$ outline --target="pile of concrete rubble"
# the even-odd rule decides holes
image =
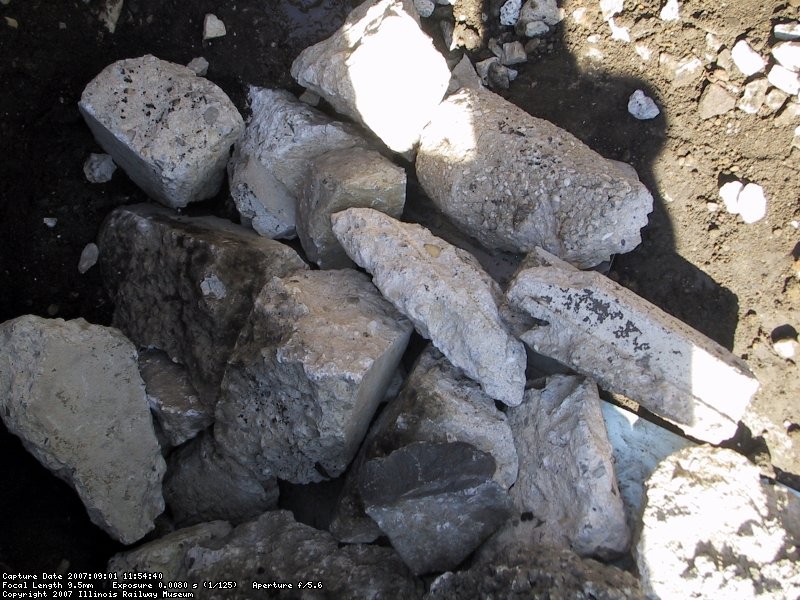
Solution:
[[[125,545],[150,540],[110,560],[110,571],[162,571],[166,580],[236,580],[235,596],[254,594],[253,583],[316,583],[308,597],[535,597],[547,590],[578,598],[778,596],[799,590],[800,501],[788,490],[762,482],[757,469],[734,452],[713,447],[731,437],[758,384],[742,360],[591,268],[637,246],[653,200],[630,166],[605,159],[556,126],[527,114],[483,87],[467,59],[451,70],[421,29],[411,2],[368,0],[333,36],[303,51],[291,68],[296,80],[350,122],[338,121],[285,91],[251,88],[247,123],[221,90],[189,69],[148,56],[113,63],[86,86],[79,108],[101,147],[156,203],[119,207],[109,215],[98,237],[99,263],[115,307],[114,328],[26,315],[0,325],[0,417],[43,464],[74,487],[95,523]],[[225,172],[242,225],[214,217],[187,217],[177,210],[218,194]],[[689,440],[600,399],[598,388],[632,400],[693,438]],[[408,160],[430,201],[422,209],[405,207]],[[611,564],[632,551],[639,577]],[[313,512],[316,528],[295,519],[294,514]],[[337,494],[322,493],[321,483],[334,480]],[[205,597],[231,597],[222,590],[204,590]]]

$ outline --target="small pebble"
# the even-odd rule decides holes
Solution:
[[[216,38],[226,36],[226,29],[224,23],[217,17],[213,14],[205,14],[204,22],[203,37],[203,41]]]
[[[624,7],[624,0],[600,0],[600,7],[604,21],[623,11]]]
[[[648,97],[642,90],[637,90],[629,97],[628,108],[628,112],[637,119],[642,120],[648,120],[656,117],[661,113],[652,98]]]
[[[197,75],[203,77],[207,74],[209,66],[209,62],[203,57],[196,57],[191,60],[186,66]]]
[[[105,183],[111,180],[114,173],[117,168],[111,156],[107,154],[99,154],[91,153],[83,165],[83,171],[86,178],[90,183]]]
[[[667,0],[659,15],[661,20],[669,22],[678,20],[680,8],[679,4],[677,0]]]
[[[58,304],[50,304],[47,309],[47,314],[50,316],[54,316],[59,313],[60,308]]]
[[[524,33],[526,37],[531,38],[535,38],[540,37],[546,35],[549,31],[549,26],[542,21],[531,21],[525,24],[525,29]]]
[[[757,114],[766,99],[766,93],[769,85],[766,79],[762,78],[758,78],[745,86],[744,94],[737,104],[737,107],[744,112],[750,114]]]
[[[5,17],[8,26],[12,28],[18,28],[18,22],[16,19],[9,17]]]
[[[756,52],[752,48],[746,40],[740,40],[734,46],[731,53],[733,61],[742,74],[748,77],[765,69],[766,61]]]
[[[778,112],[782,108],[789,96],[784,92],[776,88],[772,88],[767,94],[765,100],[766,106],[773,112]]]
[[[500,23],[504,26],[514,26],[517,22],[519,18],[522,2],[522,0],[508,0],[500,7]]]
[[[433,14],[436,4],[431,0],[414,0],[414,5],[420,17],[425,18],[429,17]]]
[[[511,65],[523,63],[527,61],[527,56],[523,44],[517,41],[503,44],[502,49],[502,55],[501,62],[505,65]]]
[[[60,30],[66,30],[67,28],[67,24],[64,22],[60,22],[59,21],[58,26]]]
[[[49,228],[53,228],[56,226],[58,219],[56,218],[50,217],[46,217],[44,218],[43,219],[43,223]]]
[[[800,42],[787,41],[776,44],[773,48],[771,52],[774,58],[785,68],[795,72],[800,71]]]
[[[738,196],[744,186],[740,181],[732,181],[721,186],[718,192],[728,213],[734,214],[738,214]]]
[[[759,184],[748,183],[738,195],[738,211],[744,222],[748,224],[754,223],[762,219],[766,215],[767,201],[762,188]]]
[[[798,348],[798,344],[797,340],[791,339],[783,339],[773,343],[773,348],[778,355],[785,359],[792,359],[796,355]]]
[[[626,43],[631,41],[629,29],[625,27],[621,27],[617,26],[613,18],[608,19],[607,22],[611,30],[611,35],[614,40],[626,42]]]
[[[770,84],[786,93],[790,95],[797,95],[800,91],[800,74],[793,72],[780,65],[774,65],[770,70],[767,77]]]
[[[99,256],[99,249],[97,245],[93,243],[89,243],[83,249],[79,259],[78,268],[79,273],[83,274],[96,264]]]

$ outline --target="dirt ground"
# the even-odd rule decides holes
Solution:
[[[799,0],[682,1],[679,21],[660,20],[661,0],[627,0],[614,25],[629,29],[630,41],[615,40],[595,0],[562,0],[565,19],[530,54],[510,88],[499,92],[531,113],[561,125],[604,156],[631,163],[657,199],[641,247],[614,260],[609,275],[746,359],[762,384],[734,445],[752,455],[769,475],[795,485],[800,471],[800,382],[797,360],[780,357],[772,341],[800,329],[800,184],[797,176],[799,148],[792,148],[793,133],[800,120],[792,98],[752,115],[737,109],[702,120],[697,107],[705,87],[718,80],[735,92],[763,74],[746,78],[724,59],[737,40],[744,38],[765,58],[774,44],[773,25],[798,19]],[[289,66],[299,51],[336,30],[355,2],[336,0],[190,0],[126,0],[113,34],[98,18],[105,2],[94,0],[3,0],[0,4],[0,212],[0,321],[29,313],[109,324],[112,306],[105,300],[97,268],[80,275],[76,266],[83,246],[95,239],[101,221],[114,206],[146,200],[144,195],[119,171],[108,184],[88,184],[81,168],[90,152],[101,152],[79,115],[76,105],[85,84],[113,60],[150,54],[182,64],[202,55],[211,63],[207,77],[222,87],[246,115],[245,89],[250,84],[299,90],[289,76]],[[27,455],[18,441],[2,429],[0,439],[0,566],[16,571],[100,570],[118,546],[90,523],[75,495]],[[716,190],[732,178],[762,185],[768,200],[767,216],[752,225],[725,211]],[[473,17],[484,38],[514,35],[495,24],[500,1],[458,0],[454,13]],[[637,121],[626,110],[629,95],[640,88],[655,100],[662,113],[651,121]],[[699,58],[703,69],[688,83],[675,79],[672,59]],[[211,11],[225,22],[227,36],[203,43],[202,17]],[[195,210],[231,215],[224,193]],[[439,24],[432,18],[424,26],[440,40]],[[475,61],[491,55],[486,49],[471,53]],[[439,7],[436,17],[451,15],[450,7]],[[54,227],[47,227],[44,218],[58,219]]]

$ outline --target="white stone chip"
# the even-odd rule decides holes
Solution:
[[[43,223],[49,228],[53,228],[56,226],[58,219],[53,217],[47,217],[43,218]]]
[[[767,77],[770,84],[790,95],[797,95],[800,91],[800,74],[794,72],[780,65],[774,65],[770,70]]]
[[[109,154],[99,154],[91,153],[83,165],[83,169],[86,179],[92,183],[105,183],[111,180],[114,173],[117,167],[112,158]]]
[[[763,71],[766,66],[766,61],[755,51],[751,47],[748,42],[744,40],[740,40],[734,46],[731,52],[733,62],[742,74],[748,77],[758,72]]]
[[[224,23],[217,17],[213,14],[205,14],[203,32],[203,41],[204,41],[225,36],[227,32]]]
[[[769,86],[768,81],[762,77],[748,83],[745,88],[742,98],[737,102],[737,107],[744,112],[750,114],[757,114],[764,102],[766,97],[766,93]]]
[[[505,65],[512,65],[527,62],[527,56],[523,44],[518,41],[503,44],[501,62]]]
[[[778,355],[785,359],[792,359],[796,355],[798,348],[798,341],[794,339],[784,339],[774,342],[773,348]]]
[[[624,0],[600,0],[599,5],[604,20],[607,20],[620,13],[624,10]]]
[[[540,37],[548,33],[550,29],[548,25],[542,21],[531,21],[526,23],[524,32],[526,37],[533,38]]]
[[[655,118],[661,113],[652,98],[648,97],[642,90],[636,90],[630,97],[628,103],[628,112],[638,120],[647,120]]]
[[[96,264],[99,256],[99,250],[97,245],[93,243],[89,243],[84,248],[81,253],[78,265],[78,271],[82,274],[86,273],[88,270]]]
[[[737,199],[738,211],[744,222],[748,224],[754,223],[762,219],[766,215],[767,201],[763,189],[760,185],[749,183],[742,190],[739,194]]]
[[[613,18],[613,17],[608,19],[608,24],[611,30],[612,39],[625,42],[630,42],[631,40],[629,29],[627,27],[623,27],[617,26]]]
[[[678,0],[668,0],[665,4],[659,14],[661,20],[669,22],[678,20],[680,17],[679,13],[680,7]]]
[[[514,26],[519,18],[522,2],[522,0],[507,0],[502,6],[500,10],[500,23],[504,26]]]
[[[795,72],[800,71],[800,42],[787,41],[778,43],[773,47],[772,52],[773,57],[785,68]]]
[[[776,25],[773,30],[776,38],[780,40],[800,40],[800,22],[795,22],[791,23],[788,23]]]
[[[740,181],[732,181],[721,186],[718,193],[722,200],[728,213],[733,214],[738,214],[738,197],[744,186]]]
[[[196,75],[203,77],[207,74],[209,66],[209,62],[203,57],[196,57],[191,60],[186,66],[187,68],[196,73]]]

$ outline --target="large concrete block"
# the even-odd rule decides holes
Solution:
[[[355,208],[332,215],[333,232],[352,260],[371,273],[374,282],[384,296],[412,321],[421,335],[429,339],[450,361],[479,383],[488,395],[509,405],[518,405],[522,400],[525,382],[526,355],[523,345],[509,335],[498,313],[499,288],[471,255],[434,236],[426,229],[418,225],[403,223],[373,209]]]
[[[354,265],[333,234],[331,223],[331,214],[353,207],[372,208],[399,219],[403,211],[405,200],[406,175],[404,170],[374,151],[355,147],[328,152],[312,160],[297,210],[297,233],[308,258],[322,268],[346,268]]]
[[[277,477],[295,483],[319,481],[340,475],[354,457],[407,345],[412,327],[378,292],[366,276],[356,271],[348,270],[310,271],[272,280],[264,286],[243,329],[227,367],[217,411],[215,437],[223,451],[258,474]]]
[[[344,25],[329,38],[304,50],[292,64],[291,73],[298,82],[324,98],[339,112],[359,121],[374,132],[390,149],[401,153],[411,151],[418,140],[420,133],[447,90],[450,74],[444,58],[434,47],[430,38],[423,33],[413,15],[400,0],[368,0],[351,12]]]
[[[278,242],[260,237],[252,231],[215,217],[186,217],[153,205],[140,204],[116,209],[107,218],[99,233],[100,260],[106,285],[115,304],[114,323],[141,347],[155,347],[166,352],[171,359],[184,365],[202,398],[215,400],[226,362],[260,289],[272,275],[280,276],[308,267],[293,249]]]
[[[640,231],[652,209],[652,198],[633,172],[603,158],[567,132],[546,121],[533,117],[496,94],[483,89],[464,89],[443,101],[422,134],[416,162],[417,174],[426,192],[445,215],[488,248],[527,253],[538,246],[580,267],[590,267],[607,260],[611,255],[632,250],[641,242]]]
[[[654,413],[675,423],[691,436],[717,444],[733,436],[748,403],[758,388],[758,383],[744,362],[713,341],[597,272],[582,272],[539,249],[537,254],[540,266],[522,270],[511,283],[507,295],[510,306],[535,319],[519,331],[520,338],[536,352],[555,359],[596,380],[601,387],[627,396]]]
[[[243,131],[243,119],[225,93],[217,86],[185,67],[147,55],[143,57],[118,61],[107,67],[85,87],[79,105],[80,111],[100,146],[113,157],[115,163],[154,200],[173,208],[185,207],[188,203],[214,197],[221,186],[231,147]]]
[[[271,238],[295,238],[297,204],[309,174],[309,163],[313,158],[331,150],[367,144],[356,128],[349,124],[333,121],[330,117],[300,101],[287,91],[250,87],[249,97],[252,114],[228,164],[229,184],[232,197],[241,216],[261,235]]]
[[[135,347],[116,329],[92,325],[81,319],[66,321],[23,316],[0,325],[0,415],[9,431],[21,438],[24,447],[47,468],[74,488],[83,502],[93,523],[121,542],[129,544],[141,538],[154,527],[154,520],[164,509],[161,485],[165,467],[155,435],[142,380],[139,374]]]

